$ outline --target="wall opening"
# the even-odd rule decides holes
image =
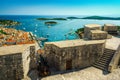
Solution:
[[[72,59],[68,60],[66,62],[66,70],[71,70],[72,68]]]
[[[120,69],[120,60],[119,58],[119,62],[118,65]]]

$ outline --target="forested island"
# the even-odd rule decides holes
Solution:
[[[120,17],[109,17],[97,16],[90,16],[86,17],[82,17],[84,18],[76,17],[72,17],[60,18],[37,18],[37,20],[61,20],[74,19],[89,19],[102,20],[120,20]]]
[[[87,16],[89,17],[80,18],[83,19],[90,19],[103,20],[120,20],[120,17],[108,17],[96,16]]]
[[[0,20],[0,25],[5,26],[12,26],[19,25],[21,23],[16,21],[10,20]]]
[[[37,20],[68,20],[65,18],[37,18]]]
[[[81,18],[75,17],[67,17],[67,19],[79,19]]]
[[[44,25],[53,25],[58,23],[54,21],[49,21],[44,23],[46,24]]]

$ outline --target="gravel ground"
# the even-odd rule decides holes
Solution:
[[[120,44],[120,38],[112,36],[112,38],[111,39],[107,39],[106,42],[106,48],[112,49],[116,50]]]
[[[113,72],[105,75],[104,76],[103,71],[93,67],[90,67],[82,70],[69,73],[64,74],[60,74],[48,77],[46,77],[40,80],[120,80],[120,69],[117,69]]]

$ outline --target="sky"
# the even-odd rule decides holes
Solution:
[[[120,13],[120,0],[0,0],[0,15],[119,15]]]

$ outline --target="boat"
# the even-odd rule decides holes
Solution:
[[[36,39],[36,40],[41,41],[45,41],[49,39],[47,38],[41,37]]]

